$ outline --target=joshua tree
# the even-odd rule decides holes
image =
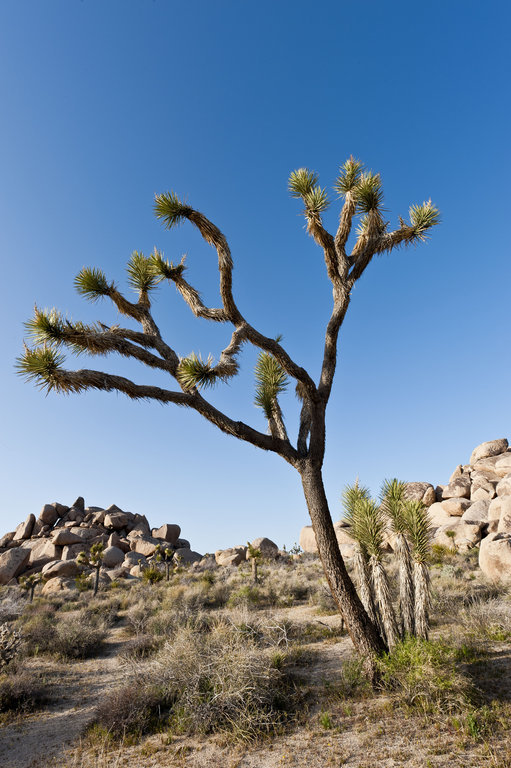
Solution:
[[[252,546],[248,541],[247,543],[247,549],[248,557],[252,563],[252,575],[254,583],[258,583],[258,565],[262,555],[261,550]]]
[[[80,552],[77,559],[78,564],[92,567],[95,572],[93,596],[96,596],[99,586],[99,580],[100,570],[102,563],[104,551],[104,547],[102,543],[99,542],[92,545],[89,554],[84,551]]]
[[[26,348],[19,362],[20,372],[50,391],[69,393],[93,389],[121,392],[134,399],[145,398],[192,408],[224,432],[279,455],[299,472],[325,574],[357,650],[370,660],[386,646],[359,600],[340,554],[322,478],[326,429],[326,411],[335,375],[339,332],[351,300],[352,290],[376,255],[425,240],[428,230],[439,222],[439,213],[431,201],[409,208],[409,222],[399,219],[399,226],[391,232],[384,218],[382,181],[379,174],[364,171],[362,164],[351,156],[340,169],[334,188],[343,199],[336,235],[326,230],[321,216],[329,204],[327,192],[318,185],[318,175],[304,167],[290,174],[289,193],[303,202],[307,230],[324,253],[327,275],[333,290],[332,312],[326,328],[322,366],[318,381],[291,358],[280,341],[264,335],[246,320],[236,303],[232,288],[233,259],[225,236],[211,221],[170,191],[155,197],[155,213],[168,229],[188,220],[217,252],[221,306],[215,309],[204,304],[195,288],[186,281],[184,259],[175,265],[156,250],[149,258],[135,251],[128,262],[128,281],[138,293],[138,301],[130,302],[99,268],[84,268],[76,277],[76,289],[92,302],[104,296],[111,300],[121,314],[139,322],[142,331],[67,321],[56,309],[48,312],[37,309],[27,325],[37,347]],[[151,310],[151,291],[162,281],[172,281],[195,316],[233,327],[230,341],[215,363],[211,355],[206,360],[193,353],[182,359],[162,337]],[[238,372],[238,354],[244,344],[252,344],[261,351],[257,371],[256,403],[264,410],[270,434],[233,419],[216,408],[203,396],[208,387],[231,378]],[[171,389],[138,384],[126,378],[94,370],[66,371],[60,347],[93,354],[119,353],[166,372],[177,386]],[[289,438],[278,397],[292,378],[302,403],[296,446]],[[360,217],[351,252],[347,246],[355,217]]]
[[[157,562],[164,562],[165,567],[166,581],[168,582],[170,579],[170,575],[171,565],[174,558],[175,552],[171,547],[165,547],[161,545],[157,545],[155,552]]]
[[[44,578],[42,574],[32,574],[28,576],[19,578],[19,585],[29,593],[29,602],[32,603],[36,586],[40,583],[43,582]]]
[[[384,481],[380,495],[382,509],[389,519],[391,528],[394,535],[393,548],[398,561],[401,617],[403,624],[403,633],[414,635],[415,628],[414,613],[414,594],[413,565],[410,550],[406,536],[407,530],[404,502],[404,495],[406,484],[395,479]]]
[[[427,510],[421,501],[407,500],[404,507],[404,515],[407,529],[412,545],[412,556],[414,563],[415,621],[415,632],[418,637],[427,640],[429,632],[429,616],[431,605],[430,581],[429,570],[427,562],[430,550],[431,536],[431,525]]]

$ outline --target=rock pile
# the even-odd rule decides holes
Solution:
[[[434,487],[431,483],[407,483],[407,497],[415,499],[421,499],[428,508],[433,530],[433,542],[462,552],[479,546],[479,564],[483,572],[492,580],[511,580],[511,453],[507,439],[499,439],[480,444],[472,453],[468,464],[458,465],[452,474],[448,484]],[[347,525],[341,521],[334,524],[342,556],[348,558],[353,555],[353,543],[347,531]],[[301,530],[300,545],[305,552],[317,552],[315,536],[311,526],[306,526]],[[392,537],[389,532],[388,545],[392,548]]]
[[[70,508],[57,502],[44,505],[37,519],[32,513],[11,532],[4,535],[0,540],[0,585],[15,583],[18,577],[39,573],[44,575],[46,583],[43,591],[51,592],[70,587],[70,582],[83,568],[76,562],[80,552],[89,552],[92,544],[101,543],[105,547],[103,556],[101,573],[102,579],[107,581],[128,576],[140,576],[141,569],[149,565],[158,545],[169,547],[176,551],[184,563],[194,563],[202,560],[202,555],[191,550],[189,541],[180,538],[181,530],[178,524],[165,524],[157,529],[151,529],[145,516],[124,511],[114,504],[106,509],[99,507],[85,507],[84,497],[78,497]]]

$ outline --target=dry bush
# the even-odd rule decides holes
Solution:
[[[20,625],[23,641],[23,649],[26,654],[31,656],[53,651],[56,634],[56,618],[54,605],[41,603],[33,605],[33,610],[26,610],[18,623],[19,627]]]
[[[12,621],[19,617],[23,612],[27,603],[26,598],[21,592],[19,588],[5,587],[0,589],[0,624],[5,622]]]
[[[83,616],[65,616],[58,623],[55,630],[55,634],[51,651],[63,659],[76,659],[87,658],[96,655],[101,648],[106,634],[104,627],[100,626],[94,626],[85,622]]]
[[[123,738],[127,735],[138,736],[156,727],[158,722],[158,716],[160,712],[161,696],[160,692],[153,686],[133,681],[121,688],[115,690],[100,703],[96,710],[95,722],[110,735],[117,740]]]
[[[492,598],[488,600],[483,600],[476,598],[459,612],[459,620],[471,638],[496,641],[505,641],[511,639],[511,603],[501,598]]]
[[[151,634],[139,635],[127,642],[125,644],[119,656],[120,661],[138,661],[147,658],[157,652],[161,645],[161,639],[155,637]]]
[[[21,633],[14,626],[4,623],[0,625],[0,671],[13,664],[20,655],[21,647]]]
[[[0,675],[0,713],[24,713],[37,709],[48,700],[48,688],[44,681],[32,671],[25,670],[14,674],[6,674]]]

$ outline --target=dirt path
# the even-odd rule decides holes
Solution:
[[[25,716],[21,720],[0,728],[0,767],[5,768],[39,768],[56,765],[55,757],[64,746],[77,739],[91,720],[100,695],[117,684],[122,674],[117,657],[123,643],[120,637],[122,628],[113,628],[105,639],[105,648],[101,657],[75,662],[55,662],[38,660],[34,662],[40,670],[53,680],[52,697],[56,702],[48,706],[43,713]]]

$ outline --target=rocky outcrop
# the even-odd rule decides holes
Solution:
[[[473,450],[468,464],[458,465],[451,475],[447,484],[434,486],[425,482],[409,482],[405,493],[407,498],[421,500],[428,508],[432,531],[432,542],[461,552],[476,547],[480,547],[479,564],[484,573],[491,579],[511,580],[511,454],[507,438],[482,443]],[[353,553],[353,542],[342,522],[333,524],[343,557],[350,557]],[[300,533],[300,546],[306,552],[318,552],[312,526],[305,526]],[[388,535],[388,543],[392,546],[392,536]]]
[[[81,552],[88,553],[93,544],[100,543],[105,547],[102,561],[101,578],[105,579],[115,568],[115,578],[129,575],[134,567],[141,569],[139,576],[155,557],[159,547],[173,550],[180,555],[180,562],[191,565],[202,560],[202,555],[192,550],[189,541],[179,538],[181,531],[180,525],[167,523],[152,531],[145,516],[122,510],[116,504],[104,509],[100,507],[86,507],[83,497],[78,497],[70,507],[59,503],[44,504],[37,518],[32,514],[12,532],[5,534],[0,540],[0,584],[6,584],[25,574],[42,572],[46,581],[45,594],[57,590],[69,589],[69,582],[84,568],[76,561]]]

